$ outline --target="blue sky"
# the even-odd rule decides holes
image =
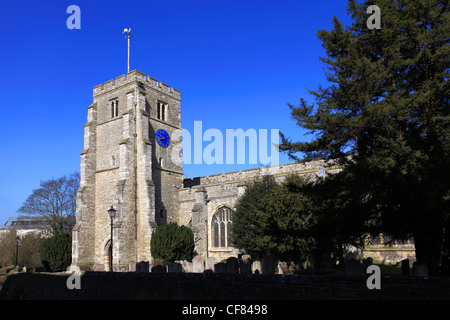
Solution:
[[[126,73],[127,47],[122,31],[129,26],[136,35],[131,44],[131,70],[137,69],[180,90],[182,94],[182,127],[192,132],[194,121],[202,121],[203,129],[216,128],[225,133],[225,129],[278,129],[297,140],[306,138],[291,117],[287,103],[298,104],[300,98],[313,101],[306,88],[314,89],[320,84],[326,84],[322,64],[318,57],[326,55],[316,34],[319,29],[331,30],[333,14],[346,24],[352,23],[346,12],[347,1],[341,0],[328,1],[246,0],[108,1],[99,0],[45,1],[1,1],[0,26],[3,33],[0,60],[2,75],[0,79],[1,104],[0,131],[0,225],[4,224],[8,217],[17,215],[16,211],[41,181],[70,174],[80,169],[80,153],[83,149],[83,126],[86,122],[87,108],[92,102],[92,87]],[[218,165],[193,164],[183,166],[186,177],[192,177],[245,169],[256,165]],[[77,5],[81,10],[81,29],[69,30],[65,24],[70,15],[66,11],[70,5]],[[280,163],[290,162],[286,155],[280,154]]]

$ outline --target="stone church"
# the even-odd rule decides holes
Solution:
[[[93,88],[93,102],[87,109],[87,122],[84,126],[84,149],[81,153],[80,187],[77,193],[76,220],[72,240],[72,265],[77,266],[82,270],[90,270],[99,265],[108,271],[112,251],[113,270],[128,271],[132,264],[142,261],[152,262],[150,242],[152,232],[159,226],[169,222],[190,226],[197,240],[195,252],[203,258],[215,258],[216,262],[239,254],[230,242],[231,219],[236,200],[244,191],[246,182],[265,174],[270,174],[280,180],[291,173],[306,174],[312,179],[320,175],[331,174],[340,168],[325,167],[323,162],[317,161],[304,164],[292,163],[277,166],[265,167],[189,179],[184,179],[182,163],[181,134],[181,100],[180,91],[139,71],[135,70]],[[112,206],[116,211],[115,219],[110,219],[108,211]],[[111,251],[111,233],[113,238]]]

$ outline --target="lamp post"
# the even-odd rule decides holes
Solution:
[[[111,247],[110,258],[110,269],[111,273],[113,270],[113,219],[114,219],[116,214],[116,210],[115,210],[112,205],[110,209],[108,209],[108,213],[110,217],[111,221],[111,244],[110,242]]]
[[[15,239],[16,243],[16,253],[15,262],[15,266],[18,266],[18,249],[20,241],[19,235],[18,237],[17,235]]]

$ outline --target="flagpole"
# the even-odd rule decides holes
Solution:
[[[130,39],[132,35],[131,32],[131,28],[125,28],[123,32],[123,34],[126,34],[126,38],[128,39],[128,50],[127,67],[127,73],[131,72],[130,71]]]

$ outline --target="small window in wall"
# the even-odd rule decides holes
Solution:
[[[111,100],[111,118],[118,117],[118,99],[113,99],[115,100]]]
[[[167,117],[168,107],[167,103],[166,103],[159,101],[157,105],[157,118],[160,120],[167,121]]]
[[[116,161],[115,156],[111,156],[111,166],[115,166],[116,165]]]

